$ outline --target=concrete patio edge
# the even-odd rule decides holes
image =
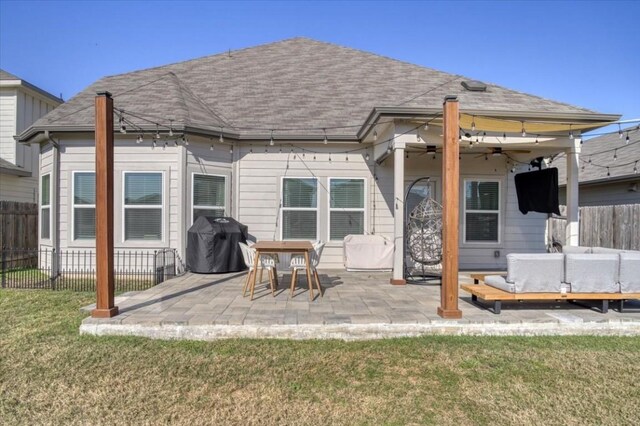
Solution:
[[[154,339],[211,341],[215,340],[237,338],[306,340],[315,339],[336,339],[348,341],[436,335],[481,336],[570,336],[587,335],[610,336],[640,336],[640,321],[624,321],[610,320],[599,322],[564,323],[534,322],[510,323],[493,322],[489,323],[472,323],[461,321],[434,321],[426,323],[391,324],[387,323],[367,324],[309,324],[287,325],[197,325],[170,324],[154,325],[101,323],[99,320],[87,319],[80,326],[80,334],[103,336],[136,336]]]

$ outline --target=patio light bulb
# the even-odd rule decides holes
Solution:
[[[316,156],[314,153],[313,160],[315,161],[316,160]]]
[[[622,132],[620,124],[618,124],[619,128],[618,133],[620,140],[623,136],[623,132]]]
[[[473,141],[470,140],[469,142],[469,146],[470,148],[473,147]]]
[[[155,138],[152,142],[152,146],[154,149],[157,145],[156,139]]]
[[[143,137],[141,133],[137,138],[136,141],[137,144],[139,144],[143,142]]]
[[[178,139],[175,139],[174,141],[174,145],[176,148],[179,144]]]
[[[169,137],[170,135],[170,137],[174,135],[172,125],[173,120],[170,120]]]
[[[527,134],[524,126],[524,123],[522,123],[522,127],[521,132],[522,137],[526,137]]]
[[[368,152],[367,152],[365,156],[365,160],[368,161],[370,160],[370,156]]]
[[[618,160],[617,159],[617,150],[614,150],[613,162],[614,161]]]
[[[471,126],[471,130],[474,131],[476,130],[475,117],[475,115],[472,120]]]
[[[210,151],[214,151],[214,145],[212,142],[210,146]]]
[[[610,171],[608,166],[607,169],[607,177],[610,177]]]
[[[416,138],[417,142],[421,142],[421,137],[418,131],[416,134]]]
[[[373,135],[374,142],[375,141],[377,141],[378,135],[376,130],[374,130]]]
[[[250,149],[250,153],[253,153],[253,149],[251,145]]]
[[[434,152],[433,155],[432,159],[435,160],[436,158],[436,152]]]
[[[271,146],[274,146],[273,131],[272,129],[271,134],[269,145]]]
[[[570,131],[569,135],[569,139],[572,140],[574,139],[574,135],[573,131]]]
[[[387,154],[390,154],[392,150],[391,146],[389,145],[387,148]]]
[[[405,159],[408,159],[409,157],[409,155],[407,151],[405,154]]]
[[[331,154],[329,154],[328,159],[329,162],[333,161],[331,159]]]
[[[588,164],[591,164],[592,160],[591,159],[591,155],[588,160]]]
[[[506,138],[506,133],[503,133],[503,140],[506,141],[507,137]]]
[[[230,146],[229,151],[230,154],[233,154],[233,148],[234,147]]]
[[[538,137],[536,137],[535,142],[536,145],[540,144],[539,143]]]
[[[346,155],[345,159],[348,163],[349,159],[348,155]]]
[[[426,131],[427,131],[429,127],[428,121],[426,124],[425,122],[424,129]]]
[[[484,142],[486,136],[486,132],[483,132],[482,137],[482,142]]]
[[[186,136],[183,136],[182,139],[183,144],[186,146],[190,145],[189,144],[188,140]]]
[[[625,143],[625,144],[629,144],[630,140],[628,131],[626,136]]]
[[[638,173],[638,167],[637,169],[638,160],[636,160],[634,166],[633,173],[636,174]]]

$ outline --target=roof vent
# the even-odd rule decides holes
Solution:
[[[487,89],[487,85],[479,81],[475,80],[471,80],[467,81],[462,81],[461,84],[466,90],[480,92],[485,92]]]

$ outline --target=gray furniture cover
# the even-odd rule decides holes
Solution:
[[[229,217],[221,217],[215,218],[199,216],[188,231],[186,257],[187,268],[192,272],[199,273],[222,273],[242,271],[246,268],[238,242],[246,243],[248,234],[248,227]]]
[[[615,293],[619,292],[618,278],[619,274],[619,254],[565,254],[565,282],[570,285],[570,291],[573,293]]]
[[[619,273],[620,291],[623,293],[640,293],[640,252],[627,252],[625,253],[620,253],[620,275]]]
[[[523,293],[550,292],[560,292],[564,290],[564,255],[559,253],[555,254],[543,253],[539,254],[507,254],[508,274],[506,278],[497,275],[485,277],[485,283],[491,286],[508,292]]]

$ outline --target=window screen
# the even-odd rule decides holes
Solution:
[[[193,174],[193,222],[200,216],[216,217],[225,216],[225,210],[226,178],[222,176],[205,175],[199,174]]]
[[[95,239],[95,173],[91,172],[74,172],[73,189],[73,227],[74,239]]]
[[[330,213],[329,228],[330,240],[341,240],[346,236],[352,234],[364,234],[364,229],[365,205],[364,199],[365,187],[365,183],[364,179],[336,179],[332,178],[330,181]]]
[[[284,178],[282,188],[282,237],[284,240],[291,239],[302,239],[313,240],[317,239],[317,180],[314,178]]]
[[[500,220],[500,183],[496,181],[469,180],[465,182],[465,214],[464,218],[465,224],[465,242],[499,242]]]
[[[163,178],[162,173],[158,172],[149,173],[133,172],[125,172],[124,195],[124,228],[125,240],[162,240],[162,221],[163,199],[162,194]]]
[[[40,205],[41,229],[41,239],[50,239],[51,208],[50,203],[50,174],[46,174],[41,177],[41,201]]]

